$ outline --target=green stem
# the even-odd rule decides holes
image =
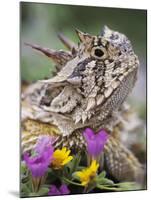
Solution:
[[[83,195],[85,193],[89,193],[87,191],[87,187],[85,186],[83,191]]]
[[[83,186],[79,183],[77,183],[68,179],[63,177],[63,180],[71,184],[79,186]]]
[[[122,183],[131,184],[135,184],[135,182],[122,182]],[[113,185],[120,186],[121,183],[113,183],[115,184]]]
[[[103,185],[97,185],[97,188],[101,189],[110,190],[117,191],[121,191],[121,189],[119,188],[107,187]]]

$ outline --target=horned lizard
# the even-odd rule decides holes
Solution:
[[[133,50],[131,43],[124,34],[114,31],[105,26],[101,34],[96,36],[76,30],[80,43],[76,45],[60,33],[59,37],[68,49],[68,51],[43,48],[37,45],[29,44],[25,44],[41,52],[51,59],[56,63],[56,74],[51,78],[40,80],[26,88],[22,93],[22,148],[24,152],[32,149],[38,137],[43,134],[56,136],[55,146],[67,146],[73,149],[82,150],[85,146],[85,142],[82,133],[86,127],[90,127],[94,130],[105,129],[110,135],[109,139],[105,147],[104,156],[104,165],[112,176],[121,181],[127,180],[130,181],[139,181],[143,175],[142,167],[138,160],[128,148],[122,143],[121,136],[124,131],[124,127],[123,122],[126,115],[127,117],[128,109],[125,100],[133,88],[137,79],[137,73],[139,65],[139,61]]]

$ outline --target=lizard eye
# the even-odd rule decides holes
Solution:
[[[95,56],[100,57],[102,57],[104,54],[104,52],[100,49],[95,49]]]
[[[103,48],[97,48],[99,47],[95,48],[97,47],[93,48],[92,52],[92,56],[93,56],[99,59],[102,59],[106,57],[106,50]]]

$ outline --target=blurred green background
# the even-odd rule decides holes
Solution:
[[[37,52],[24,45],[24,42],[29,42],[34,44],[38,44],[44,47],[48,47],[56,49],[63,49],[64,47],[61,43],[57,37],[57,32],[62,32],[68,37],[74,41],[78,43],[78,39],[75,33],[74,29],[77,28],[85,32],[96,35],[100,33],[102,27],[105,25],[109,26],[112,29],[126,34],[132,43],[134,49],[139,58],[141,65],[139,71],[139,75],[137,83],[130,98],[130,100],[135,107],[140,110],[140,114],[145,120],[146,112],[146,38],[146,11],[144,10],[125,9],[113,8],[93,7],[83,6],[48,4],[21,2],[20,6],[20,10],[21,18],[20,17],[21,33],[21,79],[27,81],[34,81],[45,77],[51,75],[54,65],[49,59]]]

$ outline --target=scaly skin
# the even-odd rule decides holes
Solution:
[[[93,36],[78,30],[77,31],[81,44],[77,46],[62,35],[59,36],[63,43],[68,47],[69,51],[57,51],[40,47],[36,45],[26,44],[43,53],[50,58],[56,63],[57,74],[53,77],[49,79],[39,81],[29,86],[22,94],[22,114],[23,140],[22,142],[23,150],[30,150],[34,145],[38,137],[43,134],[56,136],[56,147],[61,146],[67,146],[77,150],[85,148],[85,142],[82,135],[82,131],[87,127],[90,127],[97,131],[103,127],[110,135],[109,139],[105,147],[104,158],[106,167],[111,175],[121,181],[127,180],[132,181],[140,181],[142,174],[141,165],[131,152],[122,144],[119,136],[114,133],[122,131],[121,124],[121,118],[124,118],[125,109],[123,103],[135,85],[139,63],[138,59],[133,50],[130,42],[125,35],[114,31],[105,26],[100,36]]]

